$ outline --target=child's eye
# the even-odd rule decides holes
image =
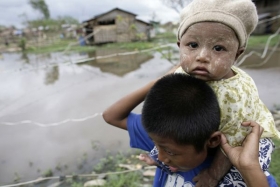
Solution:
[[[225,48],[222,46],[217,45],[216,47],[215,45],[213,49],[216,51],[225,51]]]
[[[167,154],[171,156],[175,156],[176,154],[168,150],[164,149],[164,150]]]
[[[199,45],[195,42],[192,42],[188,43],[188,46],[191,48],[197,48],[198,46]]]

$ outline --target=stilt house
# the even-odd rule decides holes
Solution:
[[[90,19],[83,22],[84,25],[85,35],[89,44],[96,44],[112,42],[128,42],[140,40],[148,40],[150,36],[151,24],[140,20],[135,18],[137,15],[133,13],[117,8],[116,8],[102,14],[97,15]]]

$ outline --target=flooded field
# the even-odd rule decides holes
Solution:
[[[162,75],[174,65],[162,57],[160,53],[141,53],[125,56],[119,56],[80,63],[75,63],[80,59],[91,58],[114,53],[117,51],[98,51],[93,53],[67,55],[60,53],[55,53],[47,55],[2,54],[0,61],[0,78],[1,82],[0,99],[0,146],[1,150],[0,159],[0,185],[11,184],[17,176],[21,182],[36,179],[51,168],[55,175],[90,172],[93,167],[108,151],[114,152],[120,151],[124,152],[130,151],[127,133],[107,125],[102,119],[101,114],[108,106],[121,97]],[[271,110],[275,104],[280,104],[280,52],[276,50],[264,66],[258,67],[246,66],[260,63],[264,60],[254,56],[249,57],[242,65],[247,72],[253,77],[258,87],[261,98]],[[139,112],[140,106],[134,111]]]

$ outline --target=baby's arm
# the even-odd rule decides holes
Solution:
[[[204,170],[200,173],[193,179],[196,184],[196,186],[203,186],[216,187],[218,183],[229,170],[230,169],[232,165],[229,159],[222,153],[221,149],[219,149],[215,154],[215,156],[211,165],[210,168],[208,168]]]

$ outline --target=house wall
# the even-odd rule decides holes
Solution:
[[[136,30],[135,30],[133,25],[135,24],[135,17],[133,16],[129,16],[125,17],[125,15],[118,15],[116,19],[117,35],[117,42],[128,42],[134,39],[136,34]]]
[[[135,33],[131,30],[131,25],[134,24],[135,20],[135,16],[118,10],[115,10],[96,19],[96,25],[98,25],[98,23],[102,21],[103,22],[114,20],[116,26],[111,28],[115,30],[110,31],[110,33],[107,32],[106,34],[112,34],[112,36],[108,37],[110,36],[106,37],[111,39],[107,42],[126,42],[130,41],[135,37]],[[100,42],[100,39],[98,39],[99,35],[96,35],[95,40],[96,43]],[[114,40],[113,38],[114,36]]]
[[[117,41],[116,30],[116,26],[114,25],[103,25],[99,26],[95,26],[94,29],[94,30],[96,33],[94,37],[94,41],[95,43],[99,43],[116,42]]]
[[[137,33],[140,34],[141,38],[139,39],[143,40],[147,40],[148,39],[148,35],[150,27],[150,26],[142,22],[138,21],[136,23]]]
[[[134,41],[140,39],[139,37],[141,34],[141,39],[148,39],[147,34],[149,25],[146,23],[136,20],[136,15],[122,11],[117,9],[112,11],[105,14],[99,16],[98,15],[96,19],[90,20],[88,22],[88,26],[86,27],[93,27],[92,32],[93,32],[97,33],[93,36],[93,43],[119,42],[127,42]]]

